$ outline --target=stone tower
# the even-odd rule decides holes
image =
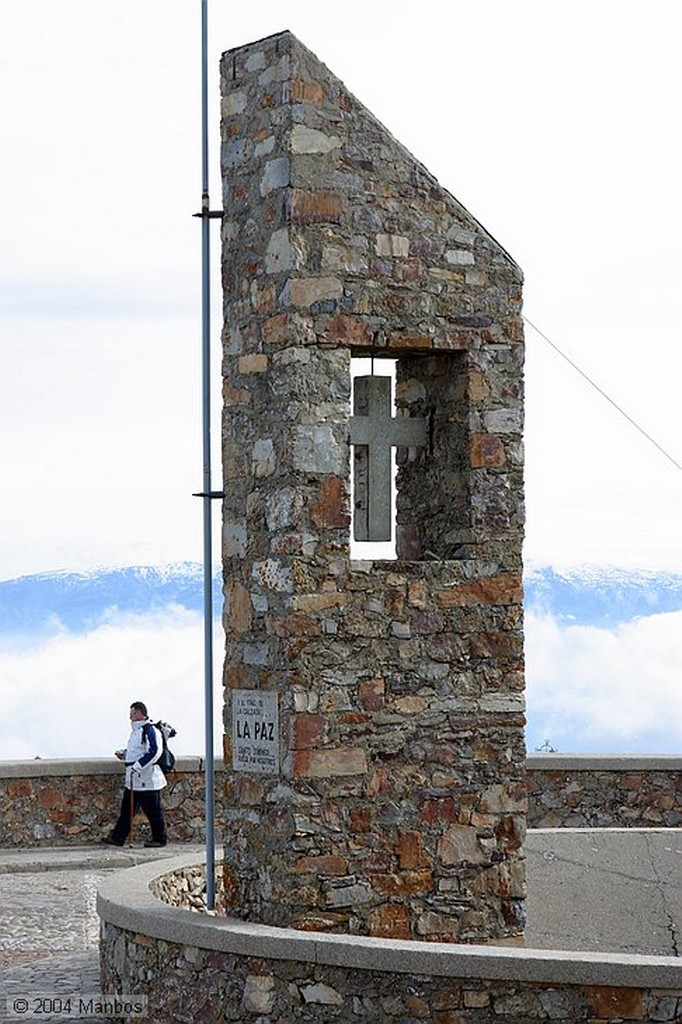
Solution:
[[[223,283],[224,287],[224,430],[225,755],[228,768],[225,879],[228,912],[257,921],[305,929],[476,943],[518,935],[523,931],[525,883],[522,847],[525,826],[522,586],[523,481],[521,272],[506,252],[293,35],[286,32],[225,53],[222,60]],[[351,502],[357,537],[381,537],[391,514],[373,454],[397,446],[396,561],[350,561]],[[396,360],[395,411],[380,377],[363,376],[351,407],[351,359],[361,355]],[[357,468],[355,494],[351,501],[351,452]]]

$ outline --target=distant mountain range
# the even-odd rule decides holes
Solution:
[[[203,610],[203,571],[200,563],[179,563],[161,567],[128,567],[79,573],[64,571],[31,575],[0,582],[0,635],[48,633],[60,628],[82,633],[93,628],[113,611],[142,614],[159,610],[172,605],[198,612]],[[524,578],[526,610],[534,614],[548,614],[563,624],[587,625],[610,628],[639,617],[682,610],[682,575],[591,567],[561,572],[548,567],[529,570]],[[220,617],[222,602],[220,572],[214,576],[213,615]]]
[[[163,567],[136,566],[80,572],[59,571],[25,576],[0,582],[0,634],[49,632],[61,626],[73,632],[83,632],[94,627],[113,611],[141,614],[157,611],[172,605],[198,612],[203,611],[203,569],[200,563],[173,563]],[[214,616],[220,617],[222,602],[220,572],[214,576],[213,597]]]
[[[544,567],[530,570],[524,575],[525,609],[534,614],[549,614],[562,624],[587,625],[610,628],[637,618],[682,610],[682,575],[640,570],[629,570],[596,566],[587,566],[559,572],[549,567]]]

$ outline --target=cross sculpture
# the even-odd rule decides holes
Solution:
[[[401,446],[422,446],[426,444],[426,419],[413,417],[393,417],[391,406],[391,378],[384,376],[362,376],[354,379],[354,414],[350,420],[350,441],[355,446],[354,457],[354,539],[358,541],[384,541],[392,539],[392,493],[391,448]]]

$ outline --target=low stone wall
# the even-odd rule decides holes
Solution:
[[[667,957],[562,952],[486,946],[460,946],[301,932],[202,915],[158,900],[152,889],[191,906],[190,891],[199,879],[197,867],[182,858],[133,868],[100,884],[97,907],[102,921],[100,950],[103,991],[146,996],[148,1024],[201,1020],[203,1024],[275,1020],[280,1024],[327,1024],[331,1021],[406,1022],[429,1021],[441,1024],[519,1024],[550,1019],[558,1024],[589,1020],[599,1024],[618,1021],[679,1022],[682,1011],[682,959]]]
[[[641,828],[680,827],[682,823],[682,758],[670,756],[598,756],[553,754],[528,756],[527,763],[528,810],[528,828],[587,827],[592,828],[637,827]]]
[[[86,760],[37,760],[25,762],[0,762],[0,848],[41,846],[86,845],[97,842],[110,831],[118,815],[123,791],[123,768],[114,758]],[[163,798],[170,842],[203,842],[205,809],[203,762],[199,757],[184,757],[177,760],[176,769],[169,777]],[[139,813],[135,819],[135,838],[140,842],[152,837],[145,816]],[[222,814],[222,762],[216,765],[216,816],[219,821]]]
[[[602,757],[553,754],[529,756],[527,763],[528,828],[579,827],[680,827],[682,823],[682,757]],[[123,781],[121,765],[112,759],[76,760],[35,760],[26,762],[0,762],[0,847],[82,845],[96,842],[111,829],[119,810]],[[203,842],[204,788],[203,760],[198,757],[179,758],[164,795],[170,840]],[[216,835],[222,835],[224,776],[223,762],[216,762],[215,775]],[[145,818],[136,817],[136,835],[141,842],[150,836]]]

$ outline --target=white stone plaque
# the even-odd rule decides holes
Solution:
[[[278,701],[277,693],[269,691],[246,690],[233,690],[232,695],[232,731],[233,753],[232,764],[233,770],[252,773],[279,774],[280,757]]]

